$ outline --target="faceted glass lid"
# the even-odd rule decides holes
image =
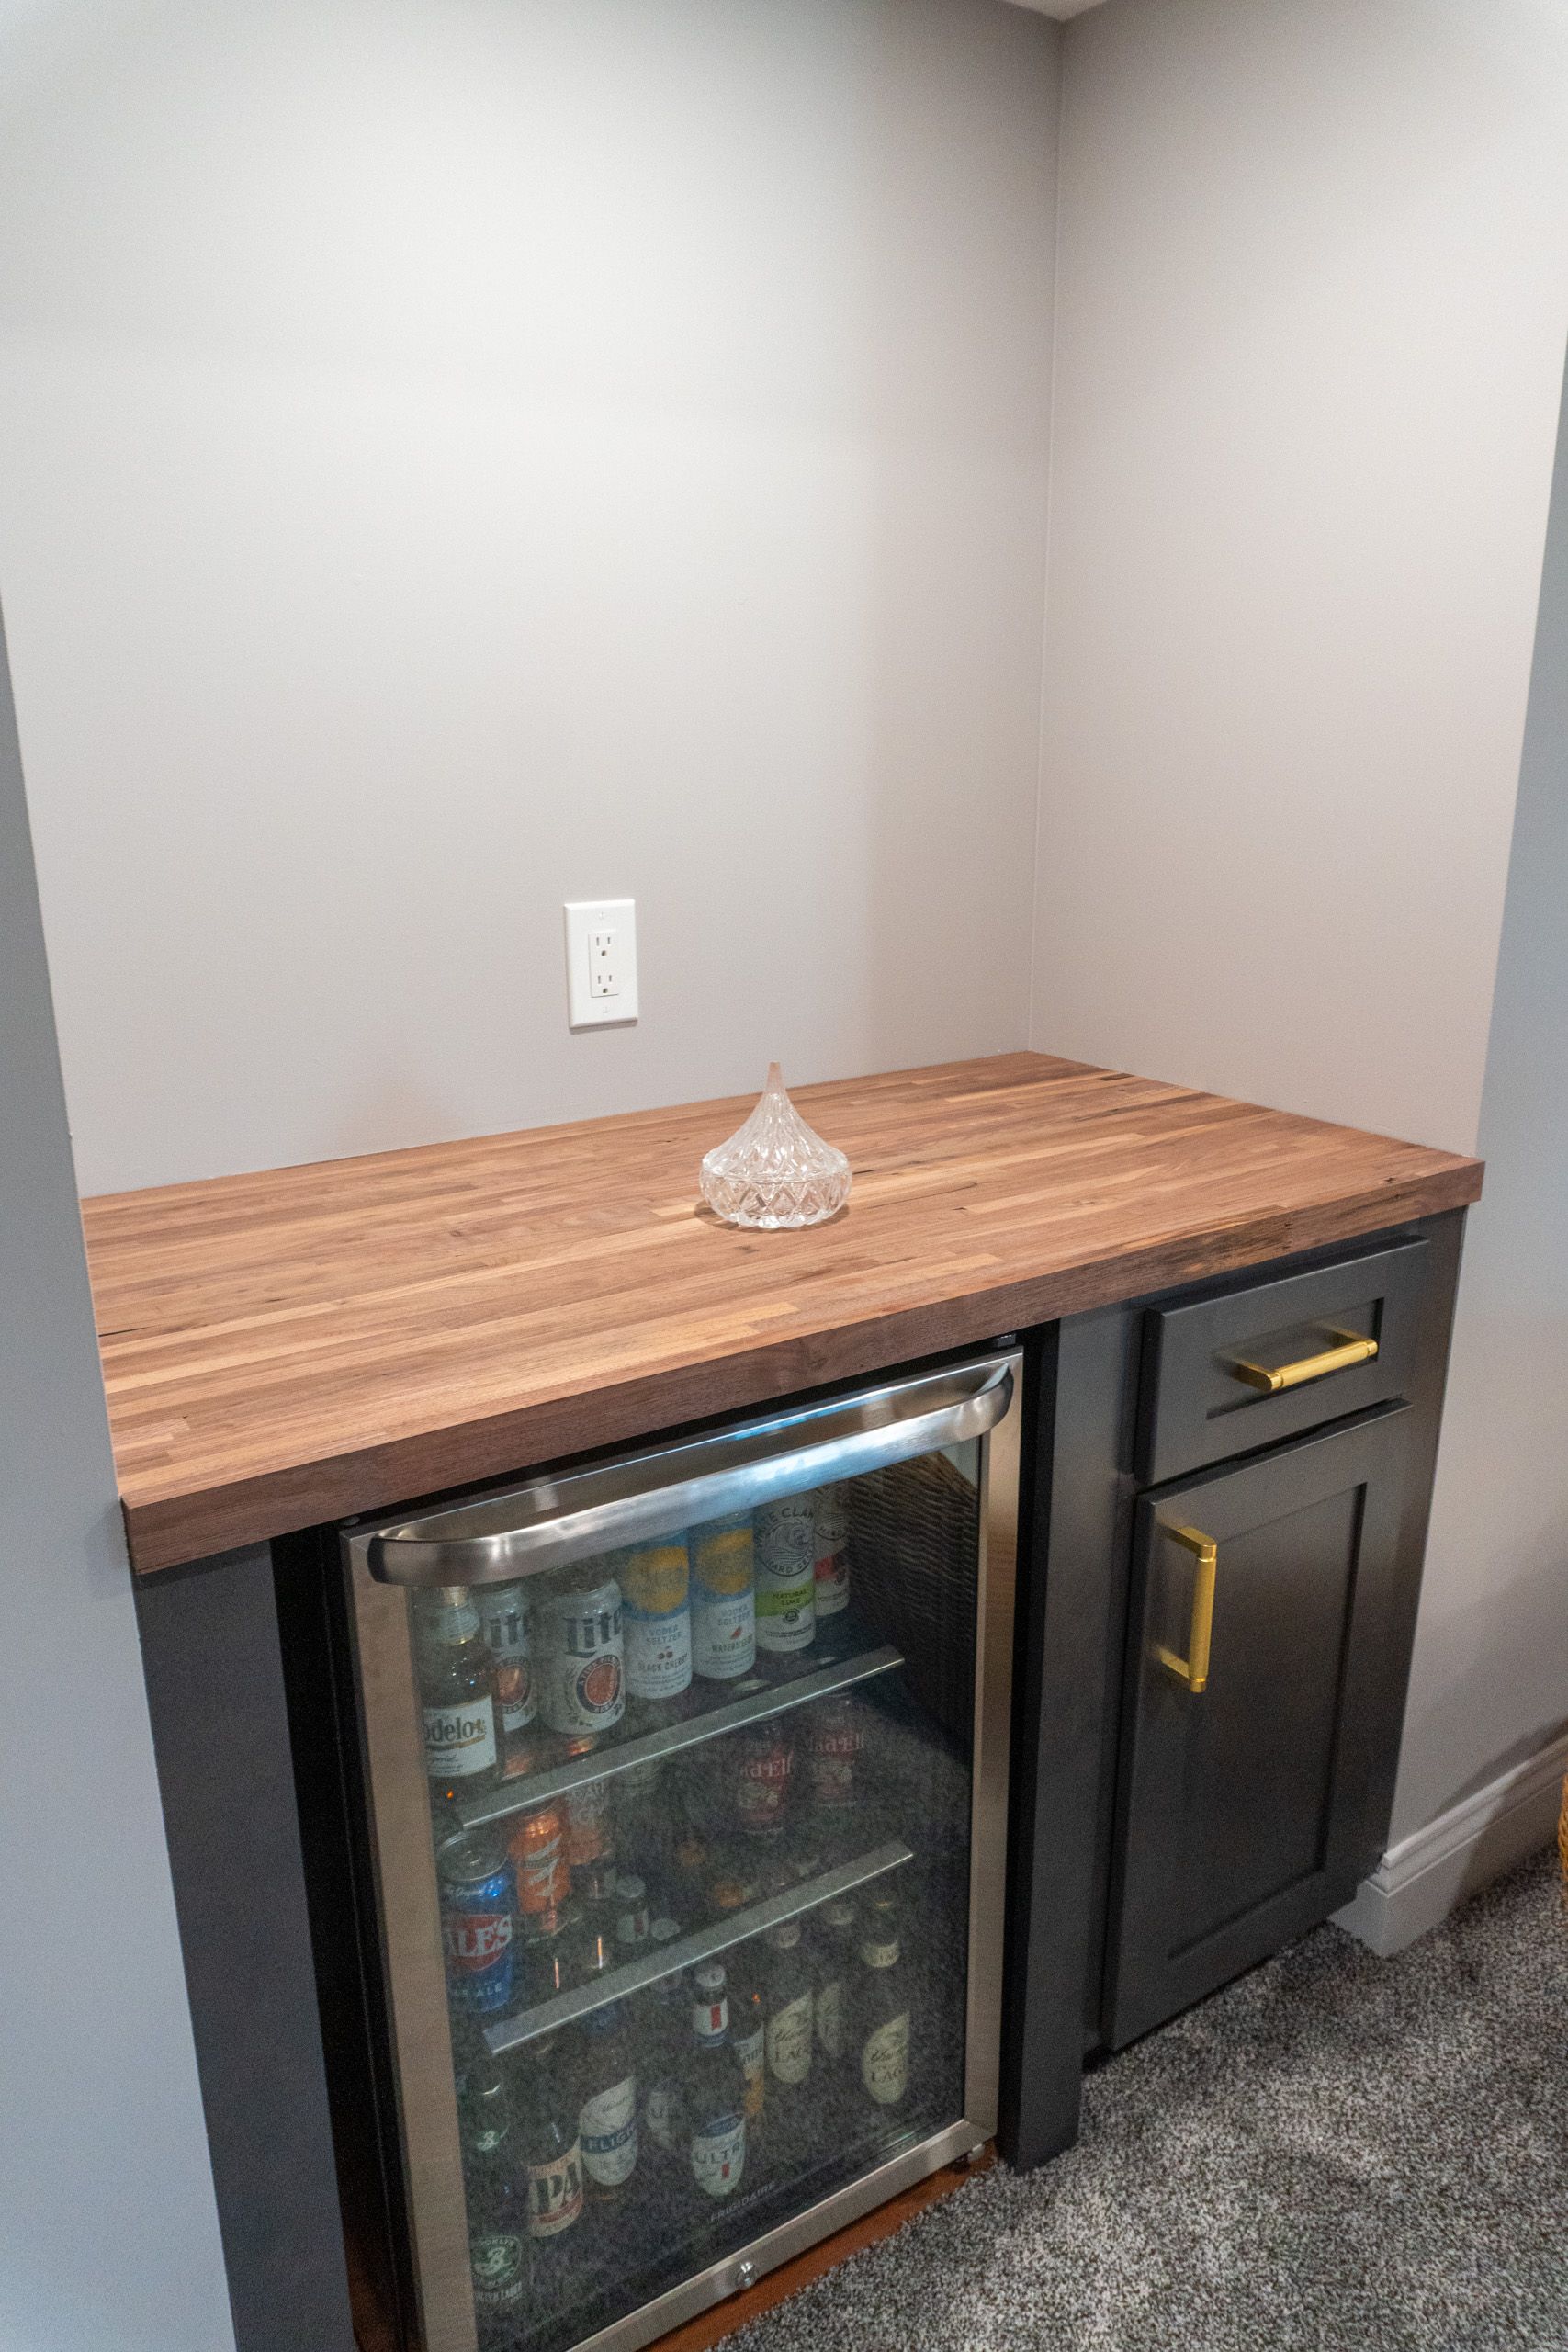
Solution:
[[[731,1224],[761,1229],[799,1228],[821,1223],[835,1215],[848,1199],[852,1176],[847,1156],[817,1135],[799,1115],[786,1092],[778,1063],[770,1064],[766,1086],[755,1108],[736,1134],[704,1156],[700,1178],[702,1195],[717,1216]]]

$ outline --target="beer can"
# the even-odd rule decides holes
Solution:
[[[853,1698],[841,1694],[819,1702],[810,1710],[807,1730],[807,1778],[813,1802],[820,1813],[831,1815],[848,1813],[854,1804],[857,1766],[864,1743],[863,1724]]]
[[[750,1727],[735,1740],[733,1805],[736,1826],[745,1836],[769,1839],[779,1835],[786,1825],[789,1784],[794,1764],[794,1747],[777,1719]]]
[[[759,1506],[755,1515],[756,1637],[758,1649],[775,1655],[795,1653],[811,1645],[815,1632],[814,1597],[817,1548],[814,1496],[806,1493]]]
[[[516,1961],[514,1883],[512,1868],[491,1841],[466,1834],[442,1843],[437,1858],[444,1946],[454,2004],[479,2015],[505,2009],[513,1999]]]
[[[613,1578],[558,1594],[544,1602],[539,1612],[540,1704],[546,1724],[563,1736],[599,1736],[620,1723],[625,1712],[622,1599],[619,1584]]]
[[[691,1531],[689,1542],[693,1586],[692,1595],[694,1664],[696,1674],[706,1679],[731,1680],[750,1672],[756,1661],[753,1525],[750,1512],[710,1521]]]
[[[848,1608],[850,1589],[848,1521],[840,1486],[834,1485],[819,1489],[815,1496],[815,1548],[814,1610],[818,1622],[841,1614]]]
[[[570,1882],[562,1815],[558,1806],[549,1804],[525,1814],[513,1832],[509,1849],[515,1875],[518,1906],[525,1934],[539,1916],[558,1908],[567,1901]]]
[[[592,1901],[603,1898],[613,1888],[615,1850],[611,1782],[602,1780],[580,1785],[566,1795],[566,1853],[579,1895]]]
[[[496,1662],[496,1693],[503,1733],[509,1740],[518,1737],[534,1720],[537,1705],[532,1679],[529,1631],[529,1601],[520,1582],[485,1589],[479,1595],[481,1634]]]

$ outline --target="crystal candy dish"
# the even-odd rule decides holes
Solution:
[[[797,1114],[784,1088],[779,1065],[773,1063],[760,1102],[738,1131],[702,1159],[700,1182],[704,1201],[727,1223],[760,1229],[802,1228],[828,1220],[846,1203],[852,1173],[845,1155],[818,1136]]]

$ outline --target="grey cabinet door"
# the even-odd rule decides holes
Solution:
[[[1118,2048],[1280,1947],[1344,1903],[1378,1856],[1390,1743],[1397,1743],[1404,1700],[1408,1562],[1400,1546],[1407,1407],[1394,1404],[1235,1464],[1150,1492],[1138,1503],[1107,1990],[1107,2040]],[[1201,1656],[1212,1595],[1206,1674]]]

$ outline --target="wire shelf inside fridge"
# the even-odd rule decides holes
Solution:
[[[855,1889],[914,1859],[912,1849],[900,1838],[888,1839],[856,1858],[818,1873],[787,1890],[739,1908],[720,1920],[682,1936],[585,1984],[556,1995],[485,2028],[485,2041],[497,2057],[572,2022],[609,2002],[627,1997],[671,1975],[697,1965],[757,1935]]]
[[[501,1783],[498,1788],[461,1802],[457,1811],[465,1829],[489,1826],[638,1765],[661,1760],[718,1736],[843,1690],[904,1666],[903,1653],[893,1645],[881,1645],[795,1676],[682,1721],[617,1740],[614,1746]]]

